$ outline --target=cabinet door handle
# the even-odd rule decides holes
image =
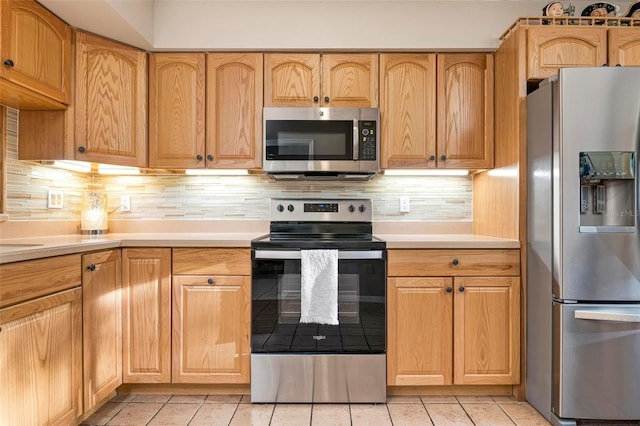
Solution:
[[[95,271],[96,268],[95,264],[90,264],[87,268],[87,270],[91,271]]]
[[[441,155],[440,160],[445,161],[446,159],[446,155]]]
[[[458,292],[464,292],[465,288],[464,286],[459,286],[458,290],[460,291]]]
[[[329,102],[330,98],[327,96],[324,97],[324,102],[327,103]]]
[[[436,159],[435,155],[431,155],[429,158],[430,161],[434,161]]]
[[[84,153],[86,152],[86,148],[84,146],[80,146],[79,148],[78,146],[78,150],[80,153]]]
[[[451,293],[453,290],[453,288],[451,287],[446,287],[446,289],[445,289],[447,293]]]
[[[316,103],[319,101],[319,97],[318,96],[314,96],[313,98],[313,102]]]
[[[210,154],[207,155],[207,160],[210,161],[212,161],[214,157]]]
[[[213,278],[209,278],[207,281],[208,284],[211,285],[215,283],[215,280]]]
[[[197,161],[201,161],[203,160],[203,156],[199,154],[197,155],[196,156]]]
[[[9,59],[8,59],[4,61],[4,63],[7,67],[11,68],[15,67],[13,66],[15,65],[13,60]]]

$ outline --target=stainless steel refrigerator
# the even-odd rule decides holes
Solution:
[[[640,67],[562,68],[556,77],[549,78],[527,96],[527,310],[526,399],[554,425],[574,424],[580,419],[617,420],[640,420],[640,239],[638,221],[638,148],[640,141]]]

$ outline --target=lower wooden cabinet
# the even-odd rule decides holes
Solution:
[[[89,411],[118,387],[122,382],[122,308],[121,285],[121,254],[120,249],[115,249],[86,254],[82,256],[83,314],[84,412]]]
[[[171,383],[171,248],[128,248],[122,249],[123,267],[122,282],[123,298],[123,383]]]
[[[391,386],[457,385],[481,384],[486,385],[518,384],[520,375],[520,288],[518,250],[389,250],[387,382]],[[425,270],[443,276],[425,276]]]
[[[71,424],[82,413],[82,335],[81,314],[82,290],[78,287],[5,308],[0,311],[0,425],[64,425]]]

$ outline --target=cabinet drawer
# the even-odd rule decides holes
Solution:
[[[251,258],[250,249],[239,249],[227,248],[223,249],[213,248],[177,248],[173,250],[172,274],[206,274],[229,275],[251,275]]]
[[[10,263],[0,265],[0,278],[2,282],[0,289],[0,307],[3,307],[81,285],[81,258],[79,254]]]
[[[518,276],[520,272],[520,250],[413,250],[388,250],[388,276]]]

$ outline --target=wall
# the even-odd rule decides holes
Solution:
[[[157,0],[117,1],[113,0],[38,0],[73,26],[149,50],[305,50],[313,49],[450,51],[454,49],[492,51],[498,47],[500,35],[518,18],[524,16],[540,16],[548,0],[297,0]],[[577,16],[593,0],[563,1],[564,8],[573,4]],[[615,1],[623,15],[632,1]]]
[[[415,221],[468,223],[472,221],[472,177],[399,177],[381,176],[365,183],[315,182],[275,182],[262,175],[232,176],[143,175],[137,176],[110,176],[81,174],[17,160],[17,112],[9,109],[7,113],[7,212],[11,221],[43,220],[79,220],[83,193],[92,188],[105,191],[108,195],[109,210],[115,210],[119,203],[120,195],[131,195],[131,212],[115,211],[109,215],[111,220],[204,220],[269,220],[269,200],[273,197],[364,197],[373,199],[375,221]],[[62,209],[47,209],[47,192],[49,188],[62,190],[64,194],[64,205]],[[399,213],[399,195],[411,196],[411,213]]]

